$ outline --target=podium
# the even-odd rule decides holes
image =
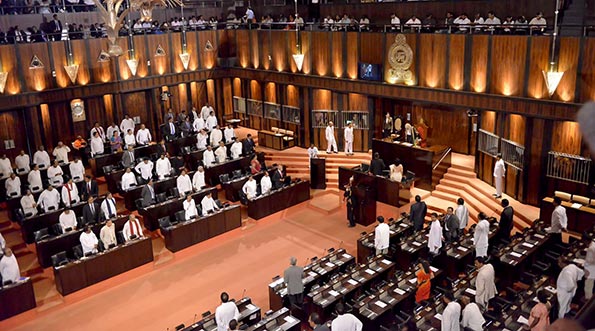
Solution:
[[[372,186],[363,184],[358,184],[355,188],[353,192],[354,200],[354,209],[355,219],[356,223],[365,226],[367,226],[376,222],[376,192]]]
[[[310,158],[310,187],[313,189],[326,189],[326,160],[323,158]]]

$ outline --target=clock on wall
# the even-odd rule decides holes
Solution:
[[[86,119],[84,106],[84,102],[80,99],[75,99],[71,101],[71,110],[72,114],[73,122],[78,122],[87,120]]]

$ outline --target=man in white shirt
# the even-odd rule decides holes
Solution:
[[[493,175],[496,189],[496,193],[492,195],[496,197],[496,199],[501,198],[502,194],[503,184],[503,182],[505,175],[506,170],[504,161],[503,160],[500,153],[498,153],[496,158],[496,162],[494,168]]]
[[[313,145],[315,144],[311,144],[307,151],[308,153],[309,159],[316,158],[318,158],[318,149]]]
[[[558,314],[558,318],[562,319],[570,310],[570,306],[578,286],[578,282],[584,277],[584,271],[575,265],[561,258],[559,262],[559,265],[562,269],[557,279],[556,291],[559,307]]]
[[[182,169],[180,176],[176,179],[176,186],[180,195],[180,197],[191,194],[193,191],[192,181],[191,180],[187,173],[186,169]]]
[[[551,226],[545,229],[548,233],[552,234],[552,239],[557,243],[562,243],[562,232],[567,232],[567,226],[568,220],[566,210],[562,205],[562,201],[560,197],[554,197],[553,204],[555,207],[552,213],[551,220]]]
[[[198,213],[194,199],[193,199],[192,195],[188,195],[183,203],[183,207],[185,211],[185,219],[188,220],[198,217]]]
[[[205,130],[203,129],[201,130],[200,130],[196,137],[197,141],[197,143],[196,145],[198,150],[202,150],[206,148],[208,139],[209,137]]]
[[[101,228],[100,233],[100,239],[106,249],[111,245],[117,245],[117,241],[115,233],[115,227],[113,224],[112,220],[108,219],[105,225]]]
[[[390,242],[390,229],[389,225],[384,222],[384,216],[378,216],[377,219],[378,223],[379,223],[375,229],[374,245],[376,250],[376,255],[385,255],[388,253],[388,249]]]
[[[469,215],[468,209],[467,208],[464,204],[464,199],[462,198],[458,198],[457,203],[457,207],[455,211],[456,216],[459,221],[459,230],[458,228],[459,233],[458,234],[460,238],[464,233],[464,231],[468,223]]]
[[[41,169],[45,169],[51,165],[50,158],[49,154],[45,151],[44,146],[39,146],[38,151],[35,152],[33,158],[33,163],[40,166],[38,167]]]
[[[225,143],[231,143],[235,137],[236,137],[235,132],[231,124],[230,124],[224,129],[224,133]]]
[[[159,180],[163,180],[166,176],[170,176],[172,172],[172,168],[170,160],[167,158],[165,154],[162,154],[160,158],[156,162],[156,172],[159,179]]]
[[[136,136],[136,142],[140,145],[147,145],[152,141],[152,137],[150,131],[145,126],[145,124],[141,124],[140,129],[137,131]]]
[[[428,241],[428,247],[431,254],[436,255],[439,253],[442,246],[442,235],[443,231],[439,221],[437,217],[438,217],[437,213],[431,213],[431,223]]]
[[[9,281],[16,282],[20,277],[20,271],[19,266],[17,260],[15,256],[10,248],[5,248],[3,252],[4,252],[4,256],[0,260],[0,273],[3,282]]]
[[[536,16],[530,20],[529,24],[530,28],[531,29],[533,34],[537,34],[542,33],[544,32],[547,25],[547,21],[546,20],[543,16],[543,12],[538,12]]]
[[[485,25],[487,26],[486,31],[490,31],[491,32],[495,31],[495,28],[501,25],[501,20],[497,17],[495,15],[492,11],[489,11],[488,13],[488,17],[489,18],[485,19],[484,24]]]
[[[126,172],[122,175],[121,182],[122,190],[126,191],[130,189],[132,187],[136,187],[137,183],[135,174],[132,172],[130,168],[126,168]]]
[[[37,163],[29,173],[27,177],[29,185],[32,191],[33,192],[37,192],[41,191],[42,187],[43,187],[41,178],[41,174],[38,166]]]
[[[215,160],[215,155],[210,145],[208,145],[207,148],[208,149],[203,152],[203,163],[206,168],[211,167]]]
[[[13,171],[12,165],[10,159],[6,157],[8,156],[4,153],[0,159],[0,179],[8,178]]]
[[[54,162],[52,166],[48,168],[47,173],[48,178],[51,184],[56,186],[60,186],[62,185],[64,181],[63,176],[63,171],[59,164],[57,160],[54,160]]]
[[[413,15],[405,24],[405,26],[410,28],[413,29],[420,29],[422,23],[420,19],[415,16],[417,15]]]
[[[103,219],[109,219],[117,217],[117,209],[116,202],[111,192],[108,192],[106,198],[101,204],[100,209],[101,207],[102,215]]]
[[[130,213],[128,221],[125,224],[123,228],[123,232],[124,238],[127,242],[133,239],[138,237],[139,238],[144,236],[142,228],[139,222],[132,213],[131,215]]]
[[[70,152],[70,148],[68,146],[64,145],[62,141],[61,140],[58,144],[54,149],[52,154],[59,163],[67,163],[69,162],[68,153]]]
[[[77,156],[72,163],[69,164],[70,175],[74,182],[79,182],[83,180],[84,179],[85,169],[83,164]]]
[[[481,32],[482,29],[484,24],[484,20],[480,13],[476,13],[475,18],[474,16],[473,24],[475,27],[475,31],[477,32]]]
[[[219,147],[216,149],[214,153],[217,159],[218,164],[219,163],[222,163],[226,161],[227,157],[227,148],[222,140],[219,143]]]
[[[125,147],[131,146],[135,147],[136,145],[136,139],[132,129],[128,129],[124,137],[124,141]]]
[[[219,208],[216,203],[212,196],[212,192],[209,192],[201,201],[201,207],[203,216],[206,216],[208,213],[219,210]]]
[[[257,184],[256,180],[254,180],[253,176],[249,176],[248,181],[244,184],[242,188],[242,192],[246,195],[248,199],[252,199],[256,197],[257,195]]]
[[[62,186],[62,187],[61,193],[62,201],[66,207],[70,207],[70,206],[79,202],[80,202],[80,198],[77,186],[78,185],[74,184],[72,179],[69,179],[67,183]]]
[[[474,243],[476,252],[476,256],[480,256],[483,257],[487,256],[488,249],[489,229],[490,225],[486,218],[486,215],[481,211],[478,216],[479,220],[475,228],[473,238]]]
[[[79,238],[82,247],[83,253],[84,255],[90,253],[97,253],[98,243],[99,243],[98,239],[95,234],[96,233],[93,233],[90,226],[85,226],[85,230],[81,234]]]
[[[212,130],[214,128],[218,126],[218,122],[216,117],[214,111],[211,111],[209,115],[206,119],[206,126],[208,130]]]
[[[204,129],[206,124],[205,119],[203,119],[203,118],[199,116],[194,118],[193,127],[193,128],[195,132],[199,132]]]
[[[46,190],[41,193],[38,200],[38,204],[40,205],[45,212],[58,209],[60,201],[60,195],[57,190],[54,189],[53,186],[49,185]]]
[[[29,155],[25,154],[25,150],[21,150],[19,155],[15,158],[15,163],[17,170],[17,172],[21,173],[28,173],[30,170],[30,159]],[[3,169],[1,173],[4,173]],[[18,170],[23,169],[20,171]],[[0,163],[2,162],[1,160]]]
[[[135,168],[136,172],[140,174],[142,179],[146,181],[147,182],[152,178],[153,166],[153,162],[151,161],[147,158],[146,157],[143,161],[138,164]]]
[[[220,141],[223,139],[221,129],[220,131],[219,126],[215,125],[217,126],[213,127],[209,137],[210,143],[211,146],[214,147],[218,146]]]
[[[121,132],[128,132],[128,130],[132,130],[133,134],[134,133],[135,125],[135,121],[131,118],[130,118],[128,114],[125,114],[125,118],[121,121],[120,128]]]
[[[263,177],[262,177],[260,182],[261,190],[261,194],[264,195],[269,193],[272,187],[272,182],[270,177],[268,171],[264,170],[263,173]]]
[[[221,300],[221,305],[216,308],[215,316],[217,327],[217,331],[228,331],[228,325],[231,320],[238,320],[240,316],[239,310],[234,302],[229,301],[229,297],[227,293],[223,292],[220,296]]]
[[[33,216],[37,215],[37,203],[36,203],[34,195],[32,194],[30,190],[27,190],[25,195],[21,198],[20,203],[24,213],[26,217],[29,215]]]
[[[102,139],[101,138],[97,132],[96,131],[91,139],[90,145],[91,147],[91,156],[94,157],[97,155],[100,155],[104,153],[104,140]]]
[[[471,23],[470,19],[469,19],[465,13],[462,14],[454,20],[454,24],[458,25],[459,27],[459,32],[462,33],[466,33]]]
[[[327,154],[331,154],[333,152],[338,154],[338,150],[335,137],[334,128],[333,122],[332,121],[328,123],[328,125],[325,130],[325,137],[327,141],[327,151],[326,149]]]
[[[441,331],[460,331],[460,323],[461,307],[459,303],[455,301],[453,294],[450,292],[446,292],[443,296],[443,300],[446,305],[445,309],[443,310],[441,322]]]
[[[199,166],[192,179],[192,184],[194,188],[196,191],[200,191],[202,188],[206,186],[205,181],[204,172],[204,168],[201,166]]]
[[[335,309],[338,316],[332,321],[331,326],[331,331],[361,331],[363,327],[363,323],[356,317],[350,313],[346,313],[343,303],[338,303]]]
[[[485,320],[477,304],[470,301],[469,297],[465,295],[460,297],[460,301],[462,302],[464,307],[462,313],[462,326],[464,329],[467,328],[474,331],[482,331]]]
[[[230,148],[231,156],[232,159],[237,159],[241,156],[242,152],[242,148],[243,146],[241,142],[239,141],[234,137],[233,139],[232,137],[233,142]]]
[[[478,271],[475,282],[476,290],[475,301],[478,305],[484,309],[487,309],[488,301],[495,297],[497,293],[495,282],[495,272],[493,266],[490,264],[485,262],[485,258],[480,256],[475,258],[475,266]]]
[[[398,16],[394,13],[392,14],[391,15],[391,30],[394,31],[400,30],[400,20]]]
[[[590,300],[593,295],[593,289],[595,281],[595,240],[592,240],[589,245],[586,251],[585,263],[584,264],[585,275],[586,277],[584,287],[585,298],[587,301]]]
[[[214,109],[212,108],[208,102],[202,107],[201,112],[201,114],[200,114],[202,118],[206,121],[206,120],[213,111],[214,114]]]
[[[107,133],[107,137],[113,137],[114,133],[114,132],[118,132],[119,135],[122,135],[123,132],[121,132],[119,127],[117,126],[115,122],[112,122],[111,126],[108,127],[106,131]]]
[[[90,131],[90,135],[91,137],[95,137],[95,133],[97,133],[97,135],[101,140],[103,142],[107,142],[106,136],[106,132],[104,130],[99,124],[97,121],[94,125],[94,126]]]
[[[353,155],[353,143],[354,137],[353,130],[353,126],[352,122],[348,122],[348,126],[344,128],[345,152],[346,155]]]
[[[10,176],[5,182],[6,195],[11,198],[20,197],[21,195],[21,182],[20,178],[13,173],[11,173]]]
[[[77,226],[76,216],[74,212],[69,209],[65,209],[60,215],[59,218],[59,223],[63,232],[72,231],[70,230],[75,230]]]

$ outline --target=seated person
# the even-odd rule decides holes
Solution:
[[[381,176],[383,175],[383,171],[385,167],[384,161],[382,159],[381,160],[378,152],[375,152],[373,156],[373,160],[371,161],[370,166],[369,172],[373,175],[377,176]]]
[[[390,171],[389,179],[392,181],[399,182],[401,182],[403,177],[403,168],[402,164],[397,165],[393,164],[392,163],[389,167]]]

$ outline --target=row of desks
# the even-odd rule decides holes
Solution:
[[[151,238],[144,237],[124,244],[90,257],[71,262],[61,267],[54,268],[54,275],[57,291],[64,296],[119,274],[153,261],[153,254]]]
[[[578,204],[574,205],[580,208],[574,208],[572,202],[562,201],[562,206],[566,209],[566,213],[568,220],[567,229],[576,232],[581,233],[584,231],[592,229],[595,225],[595,208]],[[547,224],[551,224],[552,213],[555,207],[553,204],[553,198],[547,197],[541,201],[540,214],[540,220],[545,222]]]
[[[23,277],[15,283],[0,288],[0,321],[36,307],[36,302],[31,278],[23,278]]]
[[[289,309],[284,307],[267,316],[258,323],[246,329],[248,331],[269,331],[273,330],[292,331],[300,331],[301,321],[295,317],[291,316]]]
[[[23,195],[29,187],[28,178],[28,173],[24,174],[18,174],[15,176],[19,177],[21,184],[21,195]],[[6,182],[8,178],[0,179],[0,196],[2,200],[15,200],[6,198]],[[40,174],[43,187],[44,189],[47,184],[48,178],[47,173],[47,169],[40,169]],[[64,176],[70,177],[70,169],[69,167],[70,163],[64,163],[60,165]]]
[[[259,219],[290,207],[310,199],[310,186],[308,181],[301,181],[299,182],[295,182],[280,189],[271,191],[269,194],[259,196],[254,199],[248,201],[248,216],[254,219]]]
[[[254,305],[249,297],[245,297],[235,303],[241,316],[237,320],[239,324],[249,325],[253,325],[258,323],[261,319],[261,308]],[[205,316],[199,321],[195,322],[187,327],[183,328],[182,331],[194,331],[198,330],[205,331],[213,331],[217,330],[216,317],[214,313],[212,313],[206,316]]]

